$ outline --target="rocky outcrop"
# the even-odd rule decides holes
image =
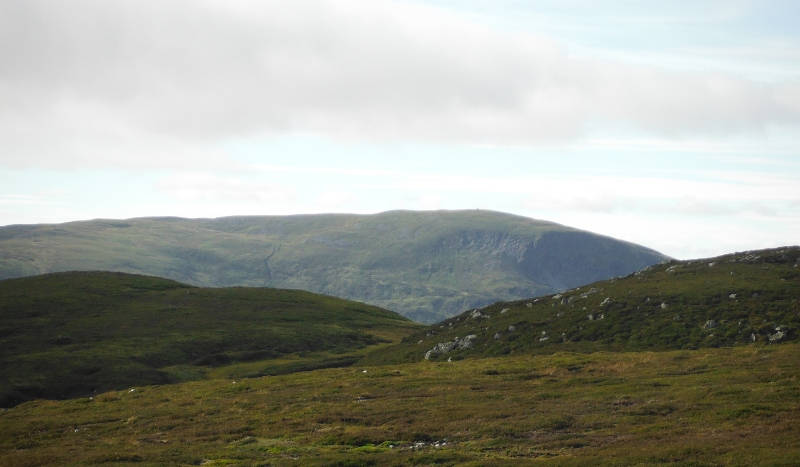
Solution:
[[[473,347],[473,342],[477,337],[477,335],[469,335],[462,338],[457,337],[452,341],[439,343],[430,350],[426,352],[424,358],[428,360],[433,357],[448,353],[454,350],[467,349]]]
[[[785,326],[777,326],[775,329],[776,333],[768,335],[768,339],[770,343],[775,343],[780,342],[784,340],[788,337],[788,328]]]

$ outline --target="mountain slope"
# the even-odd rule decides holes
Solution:
[[[461,311],[499,301],[541,295],[632,272],[665,259],[665,255],[637,245],[551,223],[496,212],[475,210],[422,212],[395,211],[372,215],[319,215],[236,217],[205,219],[152,218],[121,221],[93,221],[51,225],[8,226],[0,228],[0,279],[68,270],[112,270],[164,277],[199,286],[264,286],[300,289],[362,301],[396,311],[418,321],[431,322],[451,316]]]
[[[108,272],[71,272],[0,281],[0,406],[9,406],[31,398],[66,398],[133,386],[202,378],[207,368],[236,362],[259,361],[312,353],[329,356],[311,362],[312,366],[342,366],[354,363],[353,352],[377,344],[396,341],[420,326],[394,313],[365,304],[301,291],[259,288],[198,288],[160,278]],[[266,374],[292,371],[273,366]]]
[[[363,363],[386,363],[423,360],[456,359],[468,357],[505,355],[513,353],[548,353],[566,351],[698,349],[696,348],[778,343],[797,339],[800,326],[800,246],[733,254],[710,259],[689,261],[669,261],[621,278],[599,282],[555,295],[513,302],[500,302],[478,310],[470,310],[407,337],[403,342],[367,356]]]

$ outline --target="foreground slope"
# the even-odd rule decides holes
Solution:
[[[468,309],[495,302],[552,293],[606,278],[627,274],[665,259],[660,253],[637,245],[543,221],[496,212],[476,211],[395,211],[372,215],[349,215],[343,214],[243,217],[208,219],[151,218],[120,221],[102,220],[51,225],[0,226],[0,279],[68,270],[109,270],[160,276],[199,286],[264,286],[300,289],[362,301],[395,311],[419,321],[434,322]]]
[[[330,357],[317,360],[320,366],[339,366],[353,364],[355,357],[347,354],[372,345],[394,341],[420,326],[395,313],[365,304],[301,291],[258,288],[203,289],[160,278],[108,272],[71,272],[0,281],[0,406],[9,406],[31,398],[68,398],[136,385],[155,384],[202,378],[207,368],[236,362],[269,360],[296,354],[323,353]],[[273,365],[269,373],[282,372]]]
[[[797,339],[800,326],[800,247],[785,248],[732,254],[710,259],[689,261],[669,261],[624,277],[596,283],[549,296],[513,302],[502,302],[477,310],[470,310],[414,334],[399,344],[372,354],[366,361],[378,363],[432,359],[456,359],[472,356],[489,356],[516,353],[551,353],[561,351],[696,349],[698,348],[784,342]]]
[[[202,381],[105,393],[90,399],[29,402],[0,413],[0,465],[66,465],[345,466],[405,466],[414,465],[461,466],[795,466],[800,458],[800,344],[790,343],[779,345],[660,352],[528,355],[443,362],[424,362],[381,367],[333,369],[258,379]]]

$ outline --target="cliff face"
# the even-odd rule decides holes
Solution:
[[[395,211],[372,215],[317,215],[233,217],[214,219],[143,218],[120,221],[101,220],[53,225],[0,227],[0,279],[68,270],[108,270],[154,275],[202,286],[261,286],[302,289],[356,300],[385,307],[422,322],[434,322],[468,309],[495,302],[546,294],[598,280],[627,274],[666,259],[665,255],[637,245],[543,221],[495,212],[474,210],[421,212]]]
[[[637,248],[633,245],[610,238],[579,231],[546,233],[535,242],[528,244],[519,263],[520,273],[533,282],[547,285],[555,291],[563,290],[604,279],[625,275],[666,259],[661,255],[654,255],[652,250]]]

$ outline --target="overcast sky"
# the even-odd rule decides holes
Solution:
[[[475,0],[386,1],[380,0],[202,1],[0,0],[0,225],[168,215],[190,217],[337,212],[373,213],[393,209],[489,209],[549,220],[639,243],[682,259],[800,242],[800,3],[795,1],[703,0],[659,2],[571,0],[551,1]]]

